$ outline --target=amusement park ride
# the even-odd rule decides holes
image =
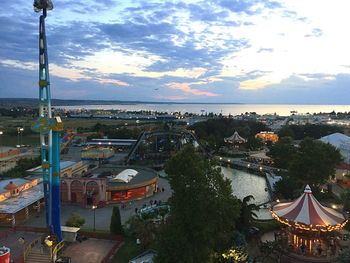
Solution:
[[[47,11],[54,9],[51,0],[34,0],[34,4],[33,4],[35,12],[43,12],[40,16],[39,35],[39,117],[32,127],[33,131],[40,133],[41,156],[43,177],[44,195],[46,211],[46,220],[47,226],[51,234],[54,234],[58,240],[62,239],[60,219],[60,138],[60,134],[63,130],[63,124],[60,117],[52,117],[49,69],[47,47],[45,28],[45,19],[47,15]]]

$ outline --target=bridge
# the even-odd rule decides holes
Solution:
[[[238,167],[256,171],[259,172],[267,172],[273,174],[277,172],[281,171],[281,169],[256,163],[245,161],[239,158],[234,158],[218,156],[213,157],[221,163],[236,166]]]

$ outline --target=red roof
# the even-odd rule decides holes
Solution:
[[[18,187],[15,183],[14,184],[11,180],[8,185],[5,186],[5,189],[8,190],[13,190],[18,188]]]
[[[282,223],[291,224],[304,226],[299,228],[304,229],[305,225],[314,228],[327,228],[327,230],[330,226],[334,226],[343,225],[346,221],[346,220],[343,214],[335,210],[321,205],[312,194],[311,188],[307,185],[305,189],[303,194],[298,198],[292,202],[285,203],[281,203],[276,205],[272,208],[272,214],[276,219],[280,219]]]

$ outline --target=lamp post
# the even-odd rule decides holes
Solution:
[[[3,131],[0,131],[0,146],[1,144],[1,138],[3,134]]]
[[[96,212],[97,206],[93,205],[92,208],[92,209],[94,212],[93,228],[94,233],[96,229],[95,227],[96,219],[95,221],[96,217]]]
[[[17,143],[18,147],[21,147],[22,143],[22,134],[24,130],[24,128],[22,127],[17,127],[17,136],[18,134],[17,139]]]

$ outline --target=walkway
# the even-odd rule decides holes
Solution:
[[[78,242],[71,244],[62,251],[62,256],[71,258],[71,263],[96,263],[101,262],[104,258],[118,241],[112,240],[98,239],[90,238],[80,243]]]
[[[146,198],[141,200],[134,201],[129,203],[125,209],[120,209],[121,219],[123,225],[131,216],[135,214],[135,208],[141,209],[145,205],[150,205],[150,201],[155,200],[159,201],[166,202],[171,195],[170,185],[167,180],[163,178],[159,178],[159,189],[165,188],[165,192],[160,192],[151,197]],[[65,226],[65,223],[72,214],[78,214],[85,219],[85,223],[82,228],[85,229],[92,230],[94,225],[94,212],[92,209],[86,208],[76,205],[61,205],[61,224]],[[95,225],[97,230],[109,230],[113,206],[111,205],[106,207],[95,209]],[[42,227],[46,225],[45,218],[45,214],[43,210],[42,212],[35,217],[31,218],[22,225],[26,226],[37,227]]]
[[[14,232],[11,230],[5,230],[0,232],[1,237],[0,238],[0,242],[1,246],[5,246],[11,249],[11,258],[13,259],[17,259],[21,257],[22,257],[24,251],[24,247],[28,246],[34,240],[42,235],[42,233],[38,233],[26,232],[18,231]],[[23,238],[26,244],[22,245],[18,242],[19,238]]]

